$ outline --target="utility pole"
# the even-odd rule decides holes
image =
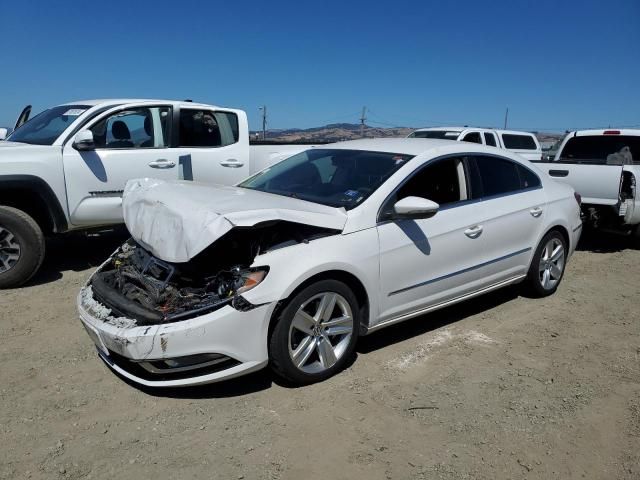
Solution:
[[[360,119],[361,123],[360,132],[361,138],[364,138],[364,132],[366,116],[366,106],[364,106],[362,110],[362,114]]]
[[[262,122],[263,140],[266,140],[266,136],[267,116],[267,109],[266,105],[258,108],[260,109],[258,110],[262,111]]]
[[[507,129],[507,125],[508,119],[509,108],[507,107],[506,109],[504,121],[504,127],[505,131]]]

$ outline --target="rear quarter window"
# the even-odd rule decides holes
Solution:
[[[537,150],[537,146],[535,141],[532,136],[528,135],[508,134],[501,134],[502,138],[505,148],[509,149],[518,150]]]

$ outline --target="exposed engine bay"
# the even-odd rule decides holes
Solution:
[[[280,221],[244,228],[233,229],[189,261],[184,263],[172,263],[156,258],[132,239],[123,244],[103,267],[92,276],[91,286],[96,299],[118,315],[134,319],[137,325],[146,325],[173,322],[195,317],[229,304],[241,311],[253,307],[240,295],[259,284],[268,274],[268,268],[249,268],[256,257],[269,251],[309,241],[338,233],[334,230]]]

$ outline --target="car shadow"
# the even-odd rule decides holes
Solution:
[[[638,250],[640,247],[640,238],[636,238],[632,235],[628,235],[605,232],[591,229],[585,229],[576,248],[579,251],[585,251],[595,253],[612,253],[627,250]]]
[[[494,308],[519,297],[521,293],[521,287],[513,285],[477,297],[442,309],[427,313],[385,328],[360,338],[356,349],[357,353],[365,355],[372,352],[404,341],[454,323],[466,318]]]
[[[382,330],[360,338],[356,348],[356,354],[351,357],[345,368],[350,367],[360,355],[365,356],[374,351],[396,344],[456,322],[470,316],[489,310],[518,297],[520,292],[519,286],[510,286],[481,296],[474,299],[414,318],[386,328]],[[175,388],[155,388],[145,387],[134,383],[124,377],[119,376],[125,383],[150,396],[183,399],[224,398],[242,396],[269,389],[275,384],[284,388],[291,389],[301,388],[284,381],[272,373],[268,367],[245,376],[206,385]]]
[[[65,271],[82,271],[92,267],[97,267],[109,257],[117,247],[130,237],[125,227],[116,227],[106,231],[85,233],[81,232],[72,232],[47,238],[45,259],[42,266],[36,275],[23,286],[27,287],[46,284],[60,279]]]

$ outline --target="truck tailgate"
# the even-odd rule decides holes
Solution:
[[[615,165],[587,164],[552,162],[533,162],[536,166],[557,181],[571,185],[582,197],[582,201],[586,204],[615,205],[619,200],[620,189],[623,165]]]

